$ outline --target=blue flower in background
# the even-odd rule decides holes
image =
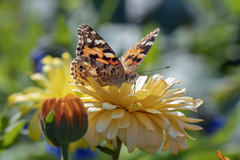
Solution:
[[[34,72],[41,72],[42,70],[43,65],[41,61],[47,54],[46,53],[43,49],[37,48],[35,49],[34,49],[32,53],[32,57],[31,57],[34,62]]]
[[[77,148],[73,154],[73,159],[78,160],[87,160],[96,158],[96,152],[93,151],[89,148],[84,149],[82,148],[78,148],[78,150]]]
[[[96,158],[96,152],[92,151],[90,148],[82,149],[84,148],[79,148],[75,150],[72,155],[73,158],[71,159],[76,160],[88,160]],[[45,147],[47,153],[52,155],[59,159],[61,158],[61,154],[60,147],[55,147],[47,143],[46,142]]]
[[[61,152],[60,147],[55,147],[47,143],[46,142],[45,147],[47,153],[52,155],[60,159],[61,157]]]
[[[225,116],[221,114],[216,114],[218,115],[214,115],[210,116],[206,119],[205,119],[207,122],[203,127],[205,131],[206,134],[210,135],[214,133],[224,126],[226,122]]]

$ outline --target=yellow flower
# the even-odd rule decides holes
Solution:
[[[89,77],[86,85],[72,84],[77,88],[73,91],[84,93],[89,95],[92,97],[82,98],[82,99],[89,112],[89,127],[84,139],[92,146],[97,146],[102,137],[107,141],[112,143],[116,148],[116,143],[117,137],[123,142],[128,149],[128,152],[133,152],[136,147],[151,154],[155,153],[162,146],[163,151],[170,149],[173,154],[177,154],[178,149],[187,149],[189,148],[186,143],[186,137],[193,138],[188,135],[185,130],[198,130],[203,129],[196,125],[190,124],[187,122],[194,123],[203,121],[199,119],[189,118],[178,110],[189,110],[197,112],[197,108],[204,102],[200,99],[195,100],[190,97],[178,97],[185,93],[185,89],[169,89],[175,84],[180,82],[174,82],[174,78],[163,79],[162,75],[153,75],[147,81],[147,76],[141,76],[134,85],[124,82],[119,90],[116,85],[101,87],[93,78]]]
[[[43,65],[44,64],[42,73],[35,73],[31,75],[31,79],[35,81],[40,87],[31,86],[22,91],[23,92],[12,94],[14,95],[9,96],[8,101],[10,107],[17,106],[19,110],[19,112],[16,117],[20,117],[31,111],[35,109],[36,111],[40,109],[43,99],[47,97],[51,97],[60,98],[66,96],[69,92],[81,98],[82,94],[77,94],[72,91],[68,83],[73,81],[70,75],[70,65],[72,58],[69,53],[63,53],[61,58],[54,58],[50,56],[46,56],[42,61]],[[30,121],[28,125],[29,133],[29,137],[34,140],[38,140],[41,136],[41,131],[37,114],[34,114]],[[76,147],[81,146],[86,147],[86,144],[83,145],[76,142],[70,145],[70,151],[73,151]]]

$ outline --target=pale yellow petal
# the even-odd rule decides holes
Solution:
[[[203,100],[201,99],[196,99],[194,103],[195,103],[196,108],[198,108],[203,102]]]
[[[153,108],[144,108],[145,111],[153,114],[161,114],[161,112]]]
[[[178,119],[179,119],[186,122],[195,123],[205,121],[202,119],[193,118],[185,117],[178,117]]]
[[[147,76],[140,76],[136,81],[136,83],[134,84],[132,89],[136,91],[138,91],[142,89],[146,80],[147,80]]]
[[[202,127],[195,125],[186,123],[182,121],[179,121],[184,128],[190,130],[199,130],[204,129]]]
[[[131,112],[135,112],[140,110],[141,108],[142,110],[142,106],[141,103],[133,103],[128,107],[130,113]]]
[[[96,131],[99,133],[103,132],[108,128],[111,121],[111,117],[112,111],[110,111],[106,110],[106,112],[105,110],[99,118],[96,126]]]
[[[165,123],[167,127],[167,131],[170,127],[170,123],[168,119],[163,115],[158,115]]]
[[[141,123],[145,126],[147,130],[153,131],[154,129],[153,125],[151,121],[148,117],[148,116],[145,115],[145,114],[138,112],[134,112],[135,115]]]
[[[112,120],[107,130],[107,139],[114,139],[118,133],[119,129],[117,125],[117,120]]]
[[[155,74],[154,76],[153,74],[149,87],[153,86],[151,85],[153,84],[157,81],[162,80],[163,76],[160,74]]]
[[[186,89],[184,88],[180,90],[178,89],[174,89],[173,91],[175,92],[171,92],[171,90],[169,91],[170,93],[165,95],[165,94],[162,96],[160,100],[174,98],[181,96],[181,95],[186,93]]]
[[[149,89],[152,79],[152,76],[150,76],[148,80],[145,84],[143,88],[144,89]]]
[[[136,95],[126,95],[128,96],[124,96],[122,100],[122,107],[127,108],[133,103],[137,101],[136,99],[137,99]]]
[[[167,89],[169,89],[175,84],[174,80],[176,79],[172,77],[170,77],[165,80],[165,81],[167,84]]]
[[[135,95],[137,96],[137,100],[140,100],[144,99],[152,93],[150,90],[142,89],[143,90],[139,90]]]
[[[157,130],[151,130],[153,131],[146,130],[147,145],[151,147],[157,147],[160,141],[160,138],[158,133]]]
[[[127,133],[126,135],[127,129],[123,128],[121,129],[119,129],[118,136],[121,141],[125,144],[126,147],[127,145]]]
[[[117,97],[121,100],[124,96],[132,94],[131,93],[131,84],[129,83],[124,82],[121,87],[120,90],[120,97]]]
[[[89,143],[90,146],[97,146],[99,143],[101,139],[101,134],[96,132],[93,133],[95,133],[92,139],[89,141],[85,140]]]
[[[173,155],[176,155],[178,152],[178,145],[177,141],[170,136],[168,136],[168,138],[170,146],[170,150]]]
[[[162,120],[161,117],[160,117],[156,115],[151,115],[147,116],[153,121],[156,122],[157,125],[162,129],[166,131],[169,129],[169,128],[165,122],[165,121]]]
[[[107,102],[103,102],[102,105],[103,108],[107,110],[112,110],[117,108],[118,106],[117,105],[113,105],[113,104]]]
[[[169,129],[165,131],[166,133],[174,139],[176,139],[176,136],[173,130],[171,129],[173,128],[169,128]]]
[[[88,108],[87,112],[88,110],[88,113],[92,114],[90,113],[101,111],[99,110],[103,110],[102,105],[98,105],[100,106],[96,106]]]
[[[145,100],[140,101],[144,107],[145,108],[151,106],[152,104],[153,103],[159,99],[160,99],[160,97],[166,90],[166,85],[167,85],[164,81],[160,80],[158,81],[157,81],[153,84],[151,85],[150,90],[152,91],[151,95],[150,95],[144,99]]]
[[[128,151],[129,153],[133,152],[136,147],[138,139],[138,121],[136,117],[135,118],[134,114],[130,114],[130,124],[128,128],[127,129],[127,133],[126,131],[127,137],[127,142],[126,147],[127,145]]]
[[[118,86],[112,85],[110,85],[109,88],[109,94],[111,98],[111,102],[114,104],[119,105],[121,105],[121,100],[119,90],[117,87]]]
[[[94,113],[93,113],[89,115],[88,127],[87,131],[85,135],[85,140],[89,143],[90,143],[94,136],[96,131],[96,127],[99,117],[102,115],[101,112],[96,112]]]
[[[180,132],[184,130],[184,128],[180,129],[179,127],[175,129],[173,125],[171,128],[174,133],[174,136],[175,134],[176,138],[178,137],[182,137],[186,136],[182,133]]]
[[[147,147],[147,141],[146,132],[146,128],[141,122],[139,125],[138,140],[137,147],[141,150],[145,151]]]
[[[126,110],[122,109],[117,109],[113,110],[111,117],[112,119],[116,119],[121,118],[124,116],[124,111]]]
[[[87,77],[88,80],[91,85],[94,89],[98,91],[98,89],[99,91],[101,87],[99,83],[96,81],[95,80],[93,77]]]
[[[159,80],[155,82],[150,86],[149,90],[153,91],[152,92],[151,94],[153,95],[157,95],[160,96],[166,91],[167,83],[166,82],[162,80]]]
[[[73,91],[78,92],[80,92],[88,95],[99,101],[107,101],[107,99],[103,99],[103,98],[98,95],[100,94],[98,94],[94,92],[93,92],[82,85],[77,85],[75,86],[79,89],[73,89]]]
[[[117,124],[119,128],[128,128],[130,123],[130,117],[129,112],[125,111],[124,114],[125,115],[121,118],[117,119]]]
[[[157,152],[158,151],[160,147],[158,146],[156,147],[147,147],[147,150],[146,150],[149,154],[153,154]]]
[[[147,149],[148,153],[153,154],[158,151],[162,144],[163,140],[163,132],[161,128],[160,128],[155,124],[154,123],[155,133],[150,133],[152,132],[148,131],[149,132],[149,136],[147,136],[147,141],[148,147]]]
[[[184,149],[188,149],[189,148],[187,144],[186,143],[186,137],[184,136],[185,137],[181,137],[177,136],[177,140],[178,142]]]
[[[84,101],[83,105],[84,103],[84,107],[91,107],[102,106],[102,102],[95,102],[85,103]],[[82,98],[81,99],[82,101]]]

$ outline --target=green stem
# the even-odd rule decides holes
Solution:
[[[114,151],[118,154],[114,156],[113,154],[112,159],[113,160],[118,160],[120,155],[121,148],[122,144],[121,140],[117,137],[117,148],[114,148]]]
[[[69,143],[65,143],[67,144],[61,144],[60,148],[61,150],[61,160],[69,160]]]

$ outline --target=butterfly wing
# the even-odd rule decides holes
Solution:
[[[156,29],[147,35],[143,39],[128,50],[125,53],[120,59],[121,63],[122,63],[125,70],[127,70],[135,72],[139,67],[142,62],[146,56],[149,50],[153,44],[159,32],[159,30],[158,28]]]
[[[102,86],[113,84],[116,79],[124,75],[124,71],[123,67],[121,63],[116,55],[110,47],[101,36],[100,36],[90,27],[88,25],[82,24],[78,29],[79,42],[76,51],[77,58],[75,58],[71,64],[71,74],[76,83],[84,83],[78,78],[82,78],[82,79],[87,81],[87,77],[90,76],[92,77]]]

